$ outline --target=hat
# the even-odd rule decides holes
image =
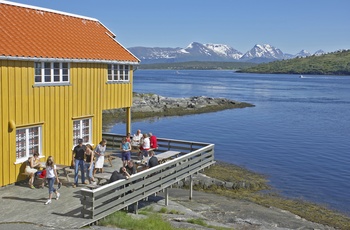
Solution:
[[[83,143],[83,139],[81,138],[79,138],[78,141],[79,144]]]

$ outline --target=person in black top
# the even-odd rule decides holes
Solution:
[[[151,168],[158,165],[159,164],[158,161],[157,157],[154,156],[154,151],[150,151],[149,154],[149,159],[147,164],[148,168]]]
[[[110,183],[123,179],[128,179],[130,178],[130,174],[127,171],[125,167],[121,167],[119,171],[117,170],[114,171],[111,176],[109,182]]]
[[[94,164],[94,152],[92,146],[89,144],[86,145],[85,156],[85,163],[87,179],[89,180],[90,184],[91,184],[95,181],[93,176]]]
[[[83,143],[83,139],[79,138],[78,141],[78,145],[74,147],[73,152],[73,165],[75,170],[75,174],[73,187],[74,189],[77,185],[78,187],[78,176],[79,168],[80,166],[82,184],[85,184],[85,166],[84,157],[86,149],[86,147]]]
[[[137,172],[136,167],[133,162],[133,160],[130,160],[125,167],[127,171],[129,174],[130,175],[136,174]]]

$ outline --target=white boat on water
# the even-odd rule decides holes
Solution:
[[[302,75],[300,75],[299,78],[304,78],[304,76]]]

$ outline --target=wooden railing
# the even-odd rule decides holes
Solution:
[[[205,168],[215,163],[214,158],[214,145],[210,144],[158,138],[159,147],[158,151],[163,151],[172,150],[182,152],[179,157],[157,166],[143,171],[133,175],[127,180],[120,180],[100,187],[92,190],[83,188],[81,191],[81,204],[83,205],[82,212],[83,217],[85,217],[98,220],[114,212],[133,204],[137,206],[137,202],[144,199],[153,194],[167,188],[187,177],[192,178],[192,175]],[[120,141],[123,136],[114,134],[103,134],[103,138],[107,139],[108,147],[112,148],[114,146],[119,148]],[[167,203],[167,193],[166,195],[166,205]],[[192,191],[192,182],[191,184],[191,193]]]

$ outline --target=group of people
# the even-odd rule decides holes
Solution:
[[[72,165],[74,168],[74,181],[73,188],[78,187],[78,180],[79,168],[80,168],[82,184],[86,184],[85,179],[85,171],[90,184],[94,182],[94,176],[97,171],[103,172],[104,158],[106,150],[106,146],[107,142],[106,139],[102,139],[101,141],[93,151],[93,146],[89,144],[83,145],[83,139],[78,139],[78,145],[74,147],[73,152],[73,156]]]
[[[127,165],[127,163],[131,158],[131,151],[133,150],[138,152],[138,156],[140,160],[144,157],[147,157],[149,152],[158,149],[157,137],[151,133],[146,134],[146,133],[142,134],[140,129],[139,128],[135,134],[134,134],[132,138],[130,133],[127,134],[125,138],[123,138],[120,148],[122,151],[122,156],[123,166]]]
[[[131,151],[133,150],[138,152],[138,158],[141,159],[148,156],[150,152],[154,151],[158,148],[157,137],[151,133],[146,134],[146,133],[142,134],[140,129],[133,135],[132,139],[130,133],[128,133],[126,137],[122,139],[122,142],[120,148],[122,151],[122,156],[123,166],[126,166],[129,160],[130,161],[131,159]]]
[[[129,132],[123,140],[120,147],[122,151],[122,157],[123,165],[120,169],[113,172],[110,179],[110,183],[120,179],[128,179],[133,174],[137,173],[136,167],[131,157],[131,151],[136,149],[139,158],[149,156],[147,164],[147,169],[158,165],[158,161],[154,154],[154,150],[158,148],[157,139],[152,133],[146,134],[142,134],[140,129],[135,133],[132,138]],[[104,139],[93,149],[92,145],[89,144],[83,145],[83,139],[79,138],[78,141],[78,145],[74,146],[73,153],[72,165],[74,168],[74,181],[73,188],[78,187],[79,172],[79,168],[81,173],[81,180],[82,184],[86,184],[85,179],[85,173],[87,176],[89,183],[93,183],[95,174],[98,171],[103,172],[104,159],[107,141]],[[56,194],[56,199],[58,200],[60,196],[59,190],[61,184],[58,177],[56,166],[52,156],[48,157],[45,165],[40,164],[39,153],[34,153],[33,156],[29,157],[26,163],[25,174],[29,176],[29,188],[35,188],[33,184],[36,175],[47,180],[49,191],[49,197],[45,204],[50,204],[52,201],[53,192]],[[58,189],[54,188],[54,182],[57,181]],[[40,168],[46,168],[42,171],[39,171]]]

